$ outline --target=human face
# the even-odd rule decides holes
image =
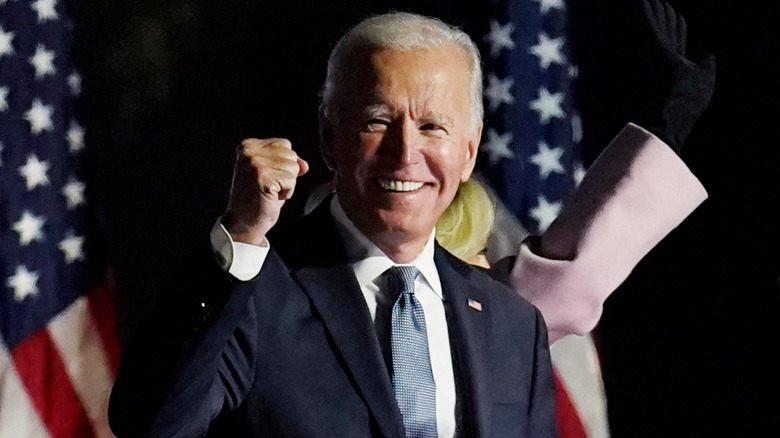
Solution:
[[[482,126],[474,127],[470,119],[469,71],[466,57],[460,48],[452,46],[432,49],[414,49],[401,51],[384,49],[357,56],[350,64],[352,80],[340,86],[334,121],[325,123],[323,151],[326,159],[336,172],[336,189],[345,212],[360,230],[389,256],[398,262],[410,261],[417,256],[426,242],[438,218],[451,202],[460,183],[468,179],[473,169]]]

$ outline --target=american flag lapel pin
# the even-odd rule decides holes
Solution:
[[[475,300],[469,297],[467,303],[469,307],[477,311],[482,311],[482,306],[481,302]]]

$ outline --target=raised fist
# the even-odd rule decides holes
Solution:
[[[269,139],[245,139],[238,148],[228,206],[222,218],[222,223],[235,241],[256,245],[263,244],[266,234],[277,222],[283,205],[293,194],[297,178],[308,171],[309,165],[295,153],[289,140],[276,138]]]

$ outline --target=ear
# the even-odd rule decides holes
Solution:
[[[461,182],[466,182],[470,177],[475,167],[479,144],[480,144],[483,127],[483,122],[480,122],[474,133],[470,136],[465,153],[466,153],[466,160],[461,177]]]
[[[326,115],[324,105],[320,107],[319,114],[319,125],[320,147],[321,154],[324,161],[328,168],[332,171],[336,171],[333,146],[333,141],[334,133],[332,124]]]

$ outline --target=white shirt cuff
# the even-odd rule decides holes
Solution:
[[[217,221],[210,232],[210,239],[212,247],[219,259],[220,264],[224,270],[240,281],[247,281],[257,276],[261,269],[270,249],[269,241],[265,239],[265,246],[257,246],[239,242],[234,242],[228,231],[224,227],[221,223],[221,221]]]

